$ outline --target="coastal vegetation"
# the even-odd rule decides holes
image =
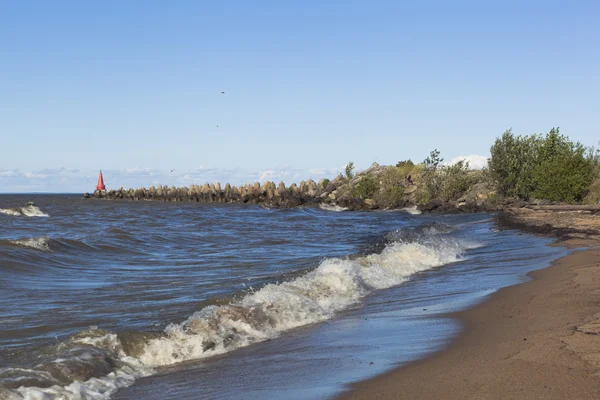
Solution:
[[[421,185],[417,196],[419,204],[424,204],[434,199],[438,199],[444,202],[448,202],[460,198],[469,188],[475,180],[473,176],[469,174],[469,163],[463,160],[461,160],[452,165],[442,164],[444,159],[440,157],[440,153],[436,148],[423,162],[422,178],[423,184]]]
[[[573,141],[560,133],[558,128],[553,128],[547,134],[515,135],[510,129],[497,138],[491,148],[487,168],[476,170],[471,168],[467,160],[445,164],[440,151],[435,149],[419,164],[410,160],[400,161],[394,165],[382,166],[376,163],[366,170],[356,172],[352,160],[345,166],[344,173],[332,179],[310,180],[287,186],[282,182],[248,183],[239,187],[227,184],[222,188],[220,183],[199,185],[181,188],[163,186],[103,192],[95,192],[94,197],[114,199],[214,202],[232,202],[260,204],[270,207],[293,207],[301,205],[329,205],[353,210],[376,209],[392,209],[417,206],[423,211],[458,212],[497,210],[516,204],[596,204],[600,199],[600,151]]]
[[[559,202],[576,203],[582,202],[590,191],[592,182],[598,178],[598,153],[592,148],[587,148],[580,143],[571,141],[568,137],[560,134],[558,128],[553,128],[547,135],[516,136],[509,130],[496,140],[490,151],[489,169],[490,175],[498,190],[503,196],[520,198],[528,201],[533,198]]]
[[[345,172],[346,178],[351,179],[354,177],[354,171],[355,167],[353,162],[351,160],[345,167]]]

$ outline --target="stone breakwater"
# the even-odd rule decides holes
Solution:
[[[153,186],[149,188],[97,191],[92,194],[86,193],[83,197],[116,200],[133,200],[216,203],[238,203],[257,204],[272,208],[289,208],[301,206],[321,206],[337,210],[357,210],[400,209],[414,206],[418,204],[421,211],[446,213],[488,211],[503,207],[492,201],[494,192],[484,183],[475,183],[453,201],[442,201],[438,199],[432,199],[425,203],[419,200],[419,189],[425,187],[419,175],[408,176],[394,175],[394,179],[390,179],[390,172],[398,172],[397,168],[389,166],[380,166],[376,163],[368,169],[357,174],[351,178],[339,175],[333,180],[323,179],[317,182],[311,179],[287,187],[283,182],[247,183],[242,186],[222,185],[218,182],[213,184],[195,185],[184,187]]]
[[[342,207],[352,210],[365,210],[378,208],[377,202],[372,199],[360,199],[347,195],[339,195],[338,189],[348,185],[347,179],[340,175],[332,181],[324,179],[318,182],[313,180],[301,181],[299,185],[294,183],[288,187],[282,182],[276,184],[270,181],[261,184],[257,182],[252,184],[248,183],[242,186],[233,186],[228,183],[223,186],[218,182],[213,184],[195,185],[184,187],[153,186],[149,188],[129,189],[120,188],[116,190],[97,191],[92,194],[86,193],[83,197],[114,200],[140,200],[155,201],[221,203],[236,203],[259,204],[267,207],[288,208],[305,205],[310,206],[317,206],[324,204]]]

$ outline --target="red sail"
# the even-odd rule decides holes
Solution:
[[[100,173],[98,179],[98,183],[96,187],[96,190],[102,190],[100,191],[106,190],[105,184],[104,184],[102,172],[100,170]]]

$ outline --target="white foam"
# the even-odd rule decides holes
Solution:
[[[322,203],[320,203],[319,206],[322,210],[335,212],[339,212],[348,210],[348,208],[339,206],[338,205],[334,205]]]
[[[59,399],[72,400],[89,399],[106,400],[120,388],[126,387],[132,385],[136,379],[151,374],[151,370],[141,364],[137,359],[130,357],[125,357],[120,360],[124,365],[115,371],[103,377],[97,378],[92,378],[84,382],[76,381],[67,386],[63,386],[55,385],[48,388],[30,387],[21,387],[6,394],[8,399],[42,400]],[[0,391],[0,395],[5,394]]]
[[[374,254],[356,259],[326,259],[314,270],[291,281],[278,284],[269,284],[239,301],[225,306],[209,306],[193,315],[181,324],[171,325],[166,329],[164,338],[154,339],[149,342],[140,358],[145,364],[153,366],[167,365],[193,359],[203,358],[276,337],[283,331],[332,318],[336,313],[356,303],[365,295],[375,290],[392,287],[403,282],[415,273],[460,260],[464,248],[457,242],[440,242],[435,245],[425,245],[417,243],[397,243],[390,245],[380,254]]]
[[[0,209],[0,213],[7,215],[16,216],[21,216],[22,214],[20,211],[20,209]]]
[[[165,328],[165,337],[149,340],[138,359],[125,355],[118,337],[114,334],[78,338],[80,343],[109,349],[119,355],[120,367],[109,375],[84,382],[76,381],[67,386],[53,386],[49,388],[23,387],[8,392],[16,399],[107,399],[120,388],[131,385],[137,378],[152,374],[154,367],[169,365],[188,360],[205,358],[276,337],[285,331],[305,325],[320,322],[334,317],[336,313],[357,303],[366,295],[376,290],[395,286],[405,281],[413,274],[460,260],[465,249],[475,245],[435,236],[422,243],[395,242],[389,245],[379,254],[373,254],[355,259],[339,258],[326,259],[314,270],[287,282],[269,284],[256,291],[249,293],[240,300],[223,306],[209,306],[195,313],[180,324],[172,324]]]
[[[18,208],[0,209],[0,213],[7,215],[16,216],[39,217],[49,217],[48,213],[45,213],[38,207],[32,204],[29,204],[26,206]]]
[[[418,215],[422,213],[420,210],[419,211],[416,205],[415,206],[403,208],[402,210],[410,214],[414,215]]]
[[[49,245],[50,238],[46,236],[38,238],[31,238],[15,240],[11,240],[10,242],[16,245],[32,248],[42,251],[51,252]]]
[[[49,215],[43,212],[42,212],[40,208],[34,205],[29,205],[21,208],[21,212],[26,216],[31,217],[49,217]]]
[[[47,388],[33,387],[23,387],[5,392],[0,391],[0,398],[6,398],[10,400],[52,400],[56,399],[73,400],[91,399],[98,400],[108,400],[118,389],[132,385],[136,379],[150,375],[155,371],[141,363],[138,359],[128,356],[122,351],[121,344],[115,334],[108,334],[101,337],[81,338],[76,341],[81,343],[110,348],[118,353],[120,367],[107,375],[99,378],[92,378],[86,381],[75,381],[66,386],[55,385]]]

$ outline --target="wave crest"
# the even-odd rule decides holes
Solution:
[[[277,284],[269,284],[236,302],[223,306],[209,306],[194,314],[181,324],[171,324],[165,331],[165,337],[151,340],[139,357],[145,364],[153,366],[167,365],[193,359],[203,358],[276,337],[286,330],[332,318],[338,312],[359,302],[361,298],[373,291],[398,285],[407,280],[412,274],[461,260],[466,247],[459,242],[444,237],[437,240],[430,239],[427,244],[399,242],[388,244],[381,253],[353,259],[332,258],[324,260],[316,269],[291,281]]]
[[[333,205],[324,203],[320,203],[319,206],[319,208],[326,211],[339,212],[348,210],[348,208],[339,206],[337,205]]]
[[[49,217],[48,213],[44,213],[39,207],[37,207],[34,203],[30,202],[25,206],[21,207],[17,207],[5,209],[0,209],[0,213],[7,215],[14,216],[40,217]]]
[[[27,247],[35,249],[46,252],[50,252],[52,251],[49,244],[51,239],[47,236],[36,238],[30,238],[14,240],[8,241],[13,244],[18,246]]]
[[[412,215],[419,215],[423,213],[418,209],[418,208],[416,205],[415,206],[403,208],[402,211],[404,211]]]
[[[181,323],[169,325],[161,334],[128,333],[116,334],[96,329],[81,332],[66,342],[76,346],[77,351],[69,353],[69,357],[83,358],[79,354],[89,354],[99,360],[89,363],[90,356],[74,363],[88,371],[80,376],[80,380],[68,382],[47,368],[40,368],[41,373],[49,373],[61,382],[50,387],[24,386],[8,391],[17,398],[63,398],[67,399],[90,398],[106,399],[120,387],[129,386],[139,377],[151,374],[154,368],[225,353],[238,348],[277,337],[287,330],[333,318],[339,312],[355,305],[365,296],[374,291],[399,285],[416,273],[461,260],[466,249],[474,246],[441,233],[450,228],[443,225],[433,225],[419,228],[419,235],[410,239],[399,234],[383,248],[381,252],[355,258],[331,258],[323,260],[314,270],[285,282],[268,284],[226,305],[208,305]],[[102,374],[107,356],[113,366],[111,372]],[[62,365],[66,362],[61,354]]]

